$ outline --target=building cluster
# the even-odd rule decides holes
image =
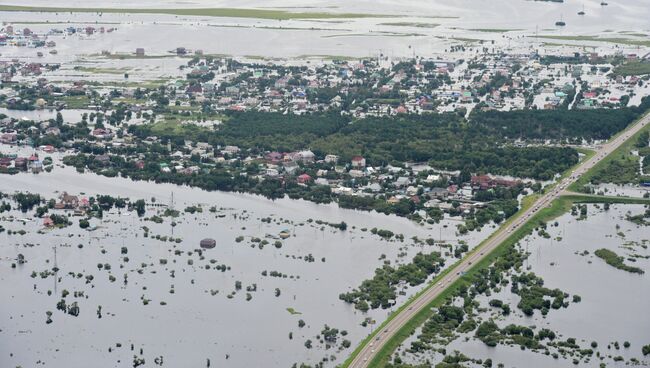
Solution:
[[[334,62],[316,66],[290,67],[262,64],[244,64],[232,60],[196,57],[188,64],[186,80],[175,81],[173,86],[184,93],[176,93],[180,105],[195,102],[209,105],[215,110],[249,110],[289,112],[297,114],[334,109],[356,117],[395,115],[403,113],[417,113],[455,111],[462,109],[468,112],[475,108],[486,110],[508,110],[528,108],[555,109],[565,104],[577,108],[618,107],[627,103],[625,96],[631,96],[643,85],[640,78],[633,76],[624,77],[612,75],[614,60],[636,61],[638,56],[620,54],[604,57],[592,54],[576,59],[549,60],[537,54],[509,55],[485,53],[468,60],[414,59],[391,63],[384,59],[347,62]]]
[[[64,29],[53,28],[46,32],[39,33],[34,31],[27,27],[23,28],[19,28],[9,24],[0,29],[0,46],[10,46],[36,48],[44,47],[52,49],[50,53],[55,54],[56,43],[52,38],[59,36],[70,36],[74,35],[87,36],[91,36],[97,33],[112,33],[116,28],[95,27],[91,26],[79,27],[68,27]]]

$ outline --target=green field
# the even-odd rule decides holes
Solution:
[[[575,182],[568,187],[569,190],[576,192],[580,192],[583,187],[591,182],[595,174],[603,171],[610,166],[610,164],[617,160],[625,159],[627,157],[631,157],[630,151],[633,149],[634,144],[638,139],[639,135],[644,131],[650,131],[650,124],[643,129],[641,129],[638,133],[634,135],[609,155],[596,164],[592,169],[584,174]]]
[[[623,76],[642,75],[650,74],[650,61],[636,61],[632,62],[628,62],[620,65],[615,68],[613,72],[614,74]]]
[[[0,11],[28,12],[85,13],[112,13],[135,14],[164,14],[182,16],[200,16],[223,17],[249,18],[287,20],[294,19],[317,19],[340,18],[358,18],[381,17],[392,17],[387,15],[373,14],[349,13],[307,12],[292,12],[284,10],[253,9],[233,8],[153,8],[149,9],[139,8],[83,8],[61,7],[40,7],[28,6],[0,5]]]
[[[66,103],[68,109],[82,109],[87,108],[90,103],[90,102],[89,98],[85,95],[81,95],[83,96],[66,96],[62,98],[62,102]]]

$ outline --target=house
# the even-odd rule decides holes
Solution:
[[[27,168],[28,159],[23,157],[19,157],[14,160],[14,165],[16,169],[22,170],[26,170]]]
[[[113,137],[113,133],[109,130],[102,128],[95,128],[91,133],[91,135],[98,139],[109,139]]]
[[[494,188],[500,186],[508,187],[512,187],[517,185],[516,181],[509,180],[496,178],[493,178],[487,175],[477,175],[471,177],[471,184],[474,189],[486,190],[487,189]]]
[[[282,159],[283,158],[283,154],[279,152],[277,152],[273,151],[275,152],[270,152],[265,155],[265,158],[267,162],[275,163],[279,163]]]
[[[351,166],[354,168],[362,168],[366,166],[366,159],[361,156],[353,156],[351,160]]]
[[[265,172],[265,176],[269,177],[274,178],[279,176],[279,173],[277,169],[273,168],[267,168]]]
[[[306,174],[302,174],[297,177],[297,182],[300,184],[306,184],[312,181],[312,179],[310,175]]]
[[[201,84],[196,83],[189,85],[186,89],[186,94],[191,96],[192,95],[199,94],[203,92],[203,90]]]
[[[432,188],[428,193],[430,197],[435,198],[445,199],[449,196],[449,192],[448,189],[444,188]]]
[[[329,181],[327,179],[323,178],[317,178],[314,182],[316,185],[329,186]]]
[[[14,132],[10,133],[8,133],[0,134],[0,143],[7,144],[14,144],[17,140],[17,134]]]
[[[31,161],[29,166],[30,168],[32,173],[39,173],[43,171],[43,165],[42,161],[38,160],[34,161]]]
[[[10,166],[12,162],[11,158],[7,157],[0,157],[0,167],[5,169],[9,167]]]
[[[355,169],[353,169],[348,172],[348,174],[353,178],[357,178],[364,177],[365,175],[365,173],[363,171]]]
[[[109,165],[110,163],[110,156],[105,154],[101,155],[99,155],[94,158],[99,164],[104,165]]]
[[[60,202],[56,205],[62,206],[63,209],[74,209],[78,207],[79,205],[79,200],[78,196],[70,195],[66,192],[62,192],[64,193],[60,196]]]
[[[331,154],[327,154],[329,155],[326,155],[324,161],[327,163],[332,163],[336,164],[338,162],[339,156]]]
[[[38,147],[45,152],[50,154],[54,152],[55,150],[55,148],[51,145],[46,145]]]
[[[225,154],[234,155],[240,152],[240,148],[237,146],[225,146],[224,149],[221,150],[221,152]]]
[[[283,167],[286,173],[287,172],[288,174],[292,174],[300,167],[295,162],[291,161],[283,163]]]
[[[294,161],[299,161],[305,163],[313,163],[315,159],[315,156],[313,152],[309,150],[304,150],[306,151],[301,151],[295,154],[294,157]]]
[[[410,180],[408,177],[399,177],[394,183],[395,186],[399,188],[405,187],[409,185],[411,181]]]

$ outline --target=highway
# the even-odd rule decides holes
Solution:
[[[567,187],[576,181],[586,172],[616,149],[637,132],[650,123],[650,112],[617,136],[600,146],[592,157],[576,166],[572,171],[551,190],[543,195],[526,210],[516,215],[515,219],[497,230],[494,234],[474,251],[468,255],[442,278],[420,295],[376,333],[370,341],[362,347],[359,353],[352,361],[348,367],[353,368],[362,368],[369,367],[376,355],[387,342],[412,318],[458,279],[474,264],[480,261],[509,237],[512,232],[524,224],[543,207],[548,206],[557,198],[564,193]]]

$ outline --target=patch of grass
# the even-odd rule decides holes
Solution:
[[[193,137],[208,130],[207,129],[191,124],[182,124],[178,121],[174,119],[170,119],[156,122],[151,125],[151,131],[153,135],[160,136],[192,137]]]
[[[360,33],[338,34],[320,36],[323,38],[330,38],[353,37],[382,37],[380,36],[387,37],[408,37],[425,36],[424,34],[416,33],[405,33],[383,32],[375,32],[371,33]]]
[[[77,71],[96,74],[123,74],[129,70],[126,68],[105,68],[91,67],[79,66],[75,66],[73,70]]]
[[[388,15],[357,13],[339,13],[317,12],[292,12],[284,10],[254,9],[232,8],[155,8],[148,9],[142,8],[88,8],[54,7],[20,6],[10,5],[0,5],[0,11],[27,12],[86,13],[111,13],[134,14],[163,14],[183,16],[197,16],[226,17],[268,19],[286,20],[297,19],[317,19],[340,18],[360,18],[383,17],[393,17]]]
[[[103,55],[99,55],[102,57],[108,59],[115,60],[138,59],[155,59],[170,58],[183,57],[176,55],[169,54],[163,55],[147,55],[139,56],[135,54],[115,53],[116,54]],[[187,55],[186,58],[191,58],[191,55]]]
[[[535,37],[545,39],[572,41],[575,41],[604,42],[634,46],[650,47],[650,40],[641,40],[626,38],[601,37],[595,36],[580,36],[546,35],[533,36]]]
[[[90,102],[89,98],[85,95],[81,96],[65,96],[60,100],[66,104],[68,109],[80,109],[87,108],[90,103]]]
[[[303,313],[297,311],[293,308],[291,307],[286,308],[286,310],[292,315],[299,315]]]
[[[504,33],[514,31],[522,31],[522,29],[499,29],[483,28],[479,28],[477,29],[467,29],[470,31],[480,32],[495,33]]]
[[[595,255],[600,258],[604,260],[607,264],[620,270],[623,270],[632,273],[643,274],[644,272],[643,270],[637,267],[629,266],[624,263],[624,258],[618,255],[614,252],[604,248],[602,248],[595,251]]]
[[[430,23],[412,22],[386,22],[384,23],[379,23],[379,25],[388,26],[407,27],[428,28],[434,28],[439,26],[439,24]]]
[[[627,62],[620,65],[614,68],[613,73],[617,75],[625,76],[640,75],[650,74],[650,61],[635,61],[631,62]]]
[[[482,43],[486,41],[487,40],[473,38],[457,37],[453,37],[449,38],[449,39],[462,42],[471,43]]]

